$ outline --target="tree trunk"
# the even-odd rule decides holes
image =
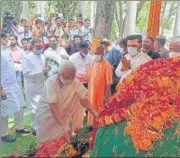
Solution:
[[[83,15],[82,16],[82,20],[84,17],[84,2],[83,1],[79,1],[79,14]]]
[[[164,6],[162,11],[161,22],[161,34],[164,34],[164,26],[163,22],[164,16],[166,9],[167,3],[168,2],[164,1]]]
[[[29,1],[22,1],[23,5],[23,12],[22,17],[29,21]]]
[[[89,2],[91,3],[91,28],[95,27],[94,26],[94,1]]]
[[[137,6],[136,19],[138,19],[139,14],[143,6],[146,1],[142,0],[141,0],[138,6]]]
[[[123,25],[120,24],[120,20],[121,20],[118,15],[118,8],[116,4],[115,6],[115,10],[114,8],[115,12],[115,17],[118,27],[120,33],[121,26]]]
[[[124,35],[125,37],[127,36],[135,33],[136,21],[136,16],[137,6],[137,2],[135,1],[127,1],[127,11],[126,15],[127,13],[125,25]]]
[[[127,16],[127,14],[126,14],[123,20],[122,27],[120,33],[120,38],[124,37],[125,24]]]
[[[109,38],[111,30],[114,14],[114,9],[116,1],[98,1],[97,4],[96,15],[95,28],[95,32],[94,37],[98,39],[101,38]]]
[[[176,37],[176,36],[180,36],[180,26],[179,28],[180,24],[180,1],[177,1],[177,5],[176,16],[175,24],[173,36]]]

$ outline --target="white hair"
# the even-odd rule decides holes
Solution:
[[[75,72],[76,72],[76,68],[74,64],[69,60],[62,59],[59,66],[59,71],[57,72],[61,73],[65,71],[67,69],[71,70]]]

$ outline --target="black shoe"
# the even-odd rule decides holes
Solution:
[[[1,141],[9,143],[17,141],[16,140],[16,138],[10,135],[6,135],[6,136],[1,137]]]
[[[18,130],[16,130],[16,133],[22,134],[26,134],[30,133],[30,130],[25,128]]]
[[[36,136],[36,130],[33,129],[32,132],[33,135]]]

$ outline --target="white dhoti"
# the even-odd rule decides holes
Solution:
[[[36,115],[37,131],[37,135],[38,143],[40,143],[40,144],[46,141],[49,141],[55,138],[63,136],[65,134],[64,127],[59,125],[57,121],[55,119],[52,114],[49,106],[48,103],[46,103],[44,102],[47,106],[42,107],[38,107],[38,109]],[[43,103],[43,102],[39,102],[42,103]]]
[[[15,119],[14,120],[15,127],[18,131],[19,130],[23,128],[23,112],[24,100],[21,89],[17,83],[13,83],[15,84],[4,85],[4,90],[6,91],[7,95],[7,99],[5,100],[1,100],[1,119],[1,136],[6,136],[8,133],[8,117],[10,114],[14,114]]]
[[[36,129],[35,119],[35,115],[38,103],[39,103],[41,94],[42,94],[42,90],[44,85],[45,78],[43,74],[39,74],[41,75],[35,75],[27,78],[26,76],[24,80],[25,91],[26,99],[29,109],[31,115],[32,123],[32,128],[35,129]]]
[[[25,104],[21,89],[20,88],[18,84],[16,83],[13,84],[3,85],[3,87],[7,94],[7,99],[5,100],[1,100],[1,116],[5,117],[11,114],[13,114],[19,111],[24,105]]]

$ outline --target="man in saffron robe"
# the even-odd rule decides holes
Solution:
[[[112,67],[109,63],[108,61],[107,61],[103,58],[104,54],[104,50],[102,46],[98,46],[100,47],[97,47],[95,52],[93,56],[93,61],[89,67],[88,72],[87,70],[88,89],[88,98],[91,103],[93,107],[92,108],[98,113],[103,109],[108,99],[108,98],[111,94],[111,84],[113,83],[112,78]],[[88,114],[88,123],[89,125],[93,124],[93,116],[90,114]]]

